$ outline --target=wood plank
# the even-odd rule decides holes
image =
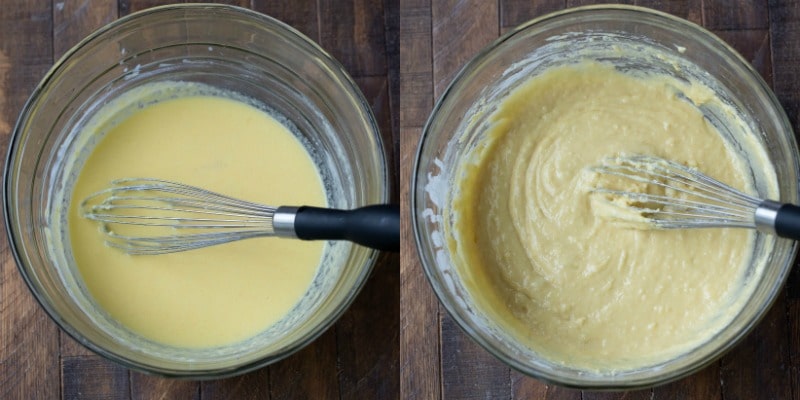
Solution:
[[[800,305],[800,300],[789,298],[787,301],[787,316],[789,323],[789,346],[788,350],[789,362],[789,367],[787,374],[791,386],[791,390],[794,398],[800,397],[800,333]]]
[[[517,399],[521,400],[530,399],[555,400],[582,400],[582,394],[581,390],[565,388],[561,386],[549,384],[524,375],[515,371],[511,371],[512,399]]]
[[[0,249],[0,256],[3,260],[0,269],[0,398],[18,399],[55,398],[59,395],[60,386],[58,348],[58,329],[33,298],[19,275],[8,247],[4,239]]]
[[[340,385],[337,376],[339,369],[337,355],[337,337],[336,330],[339,325],[335,325],[312,343],[296,354],[278,363],[269,366],[270,389],[273,400],[287,400],[304,398],[313,399],[338,399],[340,395]]]
[[[416,252],[409,219],[401,218],[400,299],[400,386],[401,398],[411,400],[441,399],[440,361],[438,303],[425,277]],[[400,201],[402,215],[409,215],[410,177],[414,154],[422,127],[433,104],[433,69],[431,41],[431,0],[408,0],[403,2],[400,11],[400,42],[399,47],[400,69],[400,109],[399,113],[400,137]]]
[[[736,30],[759,29],[768,29],[769,25],[769,16],[768,3],[764,1],[760,1],[738,0],[734,1],[728,0],[703,0],[703,25],[710,30]]]
[[[567,0],[567,7],[574,7],[592,5],[603,4],[607,4],[609,1],[599,0]],[[635,0],[617,0],[613,3],[622,4],[627,4],[631,5],[635,4]]]
[[[614,391],[606,391],[602,392],[588,391],[583,392],[582,400],[648,400],[652,399],[652,392],[648,389],[644,389],[642,390],[638,390],[618,392]]]
[[[499,12],[497,3],[478,0],[441,0],[432,3],[432,39],[434,96],[438,98],[465,63],[473,57],[483,48],[499,36]]]
[[[500,23],[501,33],[505,33],[508,30],[528,21],[528,20],[539,17],[546,14],[564,9],[567,5],[566,0],[501,0],[499,5],[500,15]]]
[[[387,71],[387,60],[385,44],[384,17],[384,4],[382,0],[319,0],[320,33],[319,44],[344,65],[346,70],[354,77],[385,76]]]
[[[100,358],[102,358],[90,350],[77,342],[73,339],[67,334],[63,332],[59,332],[60,340],[59,339],[60,353],[61,357],[71,357],[80,356],[89,357],[94,356]]]
[[[129,14],[135,12],[143,10],[149,8],[161,5],[173,3],[184,3],[188,1],[184,0],[167,1],[163,0],[118,0],[118,15],[121,17]]]
[[[792,391],[791,385],[788,379],[790,360],[788,342],[789,333],[787,325],[786,312],[786,296],[782,293],[774,305],[754,331],[727,355],[722,358],[721,371],[721,381],[723,398],[727,400],[764,398],[765,399],[787,399],[791,397]]]
[[[209,3],[224,4],[236,6],[246,8],[251,8],[252,6],[251,1],[249,0],[204,0],[204,3]]]
[[[220,380],[206,381],[201,384],[201,400],[224,399],[224,398],[242,400],[264,400],[271,399],[269,387],[269,368],[263,368],[244,375]]]
[[[696,24],[702,25],[703,19],[703,6],[702,2],[694,0],[637,0],[633,3],[638,6],[646,7],[671,14],[678,17],[688,20]]]
[[[399,254],[387,254],[381,256],[380,268],[374,270],[371,277],[354,303],[338,322],[336,331],[337,341],[340,390],[340,397],[346,399],[398,399],[400,395],[399,368],[399,298],[400,294],[399,277]]]
[[[771,85],[773,81],[772,55],[769,29],[754,29],[753,30],[731,31],[714,31],[714,33],[738,51],[756,70],[767,83]]]
[[[58,398],[60,391],[58,348],[58,330],[32,296],[20,276],[6,239],[1,239],[0,244],[0,398],[9,399]],[[37,83],[53,62],[51,33],[53,26],[51,1],[38,0],[5,4],[0,9],[0,92],[0,145],[5,155],[12,128],[24,103]]]
[[[395,180],[394,190],[395,196],[399,191],[399,175],[400,167],[399,163],[400,133],[400,44],[400,9],[398,0],[384,0],[384,5],[385,45],[387,61],[387,75],[389,91],[389,102],[391,135],[393,139],[392,150],[394,162]]]
[[[400,15],[400,98],[401,106],[399,111],[401,128],[420,128],[424,125],[433,106],[433,76],[431,14],[430,0],[420,0],[412,2],[405,2]],[[413,136],[408,139],[416,143],[418,135]]]
[[[320,38],[319,33],[318,4],[316,0],[296,0],[289,2],[258,0],[254,0],[252,5],[253,9],[282,21],[298,30],[319,44]]]
[[[387,157],[387,164],[389,168],[390,189],[392,198],[391,203],[399,203],[398,195],[399,185],[399,132],[392,129],[392,114],[397,114],[391,107],[391,99],[389,83],[386,76],[378,76],[374,77],[363,77],[354,79],[369,104],[374,115],[384,144],[384,151]]]
[[[501,10],[501,33],[504,33],[518,25],[551,12],[560,11],[568,6],[573,7],[578,6],[608,3],[603,1],[578,1],[568,2],[564,0],[537,0],[532,2],[528,0],[502,0],[500,4]],[[632,0],[624,3],[651,8],[683,18],[698,24],[702,24],[702,6],[699,2],[691,0]]]
[[[0,58],[0,134],[5,139],[0,142],[0,149],[5,153],[12,129],[24,104],[37,84],[53,63],[52,44],[50,33],[52,26],[52,14],[49,1],[39,0],[0,7]]]
[[[510,368],[497,359],[481,347],[465,334],[450,316],[442,312],[441,316],[442,386],[442,394],[444,399],[481,399],[508,398],[512,392]]]
[[[770,1],[770,28],[772,39],[772,57],[774,64],[774,90],[785,109],[790,120],[795,128],[795,132],[798,132],[798,113],[800,109],[800,77],[797,72],[800,68],[800,48],[797,44],[800,39],[800,2],[794,1],[781,0],[781,1]],[[793,275],[800,275],[800,271],[796,268]]]
[[[53,12],[53,46],[54,58],[58,59],[68,50],[89,34],[117,18],[118,6],[115,0],[84,0],[80,1],[58,1],[54,3]]]
[[[402,398],[412,400],[442,399],[439,317],[438,303],[426,279],[417,255],[409,219],[404,217],[401,221],[401,238],[400,282],[401,288],[400,329],[400,377]],[[411,168],[421,130],[433,105],[432,9],[430,0],[407,0],[402,3],[400,15],[400,161],[402,178],[400,184],[400,202],[403,215],[409,215],[409,205]]]
[[[657,387],[653,389],[653,400],[688,399],[721,399],[722,395],[720,381],[720,362],[716,361],[704,369],[681,380]]]
[[[140,373],[134,371],[130,371],[130,398],[134,400],[161,399],[175,399],[200,400],[200,383],[196,381],[181,380],[159,377]]]
[[[128,370],[123,367],[105,360],[97,356],[86,357],[81,356],[62,357],[61,367],[63,371],[62,376],[62,398],[68,400],[95,399],[121,400],[130,398],[130,384]]]
[[[441,382],[440,343],[438,303],[424,274],[416,251],[409,218],[401,218],[401,237],[400,284],[401,288],[400,327],[400,377],[402,398],[410,400],[441,399]],[[402,215],[409,215],[410,176],[416,144],[420,134],[420,128],[406,128],[401,125],[400,160],[402,174],[400,196]],[[401,92],[401,100],[405,104],[405,92]]]

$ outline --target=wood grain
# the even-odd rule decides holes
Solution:
[[[705,2],[692,0],[636,0],[634,4],[639,6],[652,8],[690,21],[696,24],[703,25],[704,7]]]
[[[800,397],[800,368],[800,335],[795,333],[800,332],[800,306],[797,299],[788,298],[787,303],[787,317],[789,321],[789,346],[788,350],[789,362],[789,368],[786,375],[790,384],[792,393],[794,398]]]
[[[534,379],[512,370],[511,373],[511,380],[512,390],[510,398],[515,399],[536,399],[549,400],[553,399],[566,400],[582,400],[583,393],[580,390],[567,388],[555,385],[551,385]]]
[[[390,126],[392,137],[393,162],[395,175],[394,180],[395,196],[399,190],[400,174],[400,118],[399,114],[400,100],[400,22],[400,8],[398,0],[384,0],[385,48],[387,59],[387,73],[389,94]],[[399,202],[399,197],[395,197]]]
[[[257,11],[278,19],[298,30],[316,42],[320,41],[319,31],[318,8],[318,2],[315,0],[295,0],[291,2],[287,2],[260,0],[253,0],[253,9]]]
[[[643,389],[641,390],[635,390],[623,392],[591,392],[585,391],[582,395],[582,399],[587,400],[649,400],[653,397],[651,389]]]
[[[0,399],[56,398],[60,396],[60,370],[58,354],[58,332],[56,328],[36,302],[21,279],[6,240],[2,240],[0,247],[0,320]],[[4,155],[12,127],[29,94],[53,62],[52,43],[53,16],[51,2],[38,0],[3,5],[0,9],[0,89],[0,130]]]
[[[720,373],[720,361],[715,361],[704,369],[686,378],[657,387],[653,388],[653,399],[663,400],[676,399],[722,399],[722,391]]]
[[[387,399],[399,396],[399,257],[387,256],[380,267],[385,270],[373,274],[367,286],[350,309],[345,314],[337,325],[337,345],[339,357],[338,361],[341,398],[353,399],[358,398]],[[374,305],[391,305],[384,308]],[[366,325],[361,321],[373,321]]]
[[[432,2],[431,8],[432,22],[432,37],[434,97],[438,98],[461,67],[481,49],[499,36],[499,9],[497,3],[478,0],[440,0]]]
[[[185,3],[185,0],[177,0],[168,2],[161,0],[118,0],[118,14],[120,17],[128,15],[128,14],[157,6],[168,4],[177,3]]]
[[[309,346],[284,361],[240,377],[200,382],[166,379],[132,372],[100,358],[59,332],[32,297],[21,280],[5,240],[0,241],[0,399],[106,398],[119,399],[179,398],[192,399],[396,398],[415,399],[499,398],[504,399],[681,399],[800,398],[800,272],[796,267],[784,293],[752,335],[723,358],[690,377],[655,388],[625,393],[580,391],[546,384],[503,366],[463,334],[436,301],[417,258],[409,218],[402,219],[402,256],[382,258],[363,292],[340,321]],[[411,167],[421,130],[435,101],[461,66],[486,44],[520,23],[564,7],[599,3],[593,0],[500,0],[494,3],[476,0],[300,0],[292,2],[229,0],[220,2],[254,8],[290,24],[320,44],[339,59],[360,85],[380,124],[393,168],[392,180],[404,214],[408,215]],[[114,18],[167,2],[159,0],[33,1],[13,0],[0,7],[0,133],[4,138],[0,150],[5,150],[16,116],[36,83],[57,58],[89,32]],[[629,4],[652,7],[706,26],[743,54],[774,89],[796,131],[800,109],[800,0],[773,0],[762,2],[714,0],[629,0]]]
[[[212,381],[202,383],[199,398],[200,400],[229,398],[234,399],[249,400],[303,398],[297,390],[303,389],[301,380],[296,381],[297,385],[279,387],[272,391],[269,384],[274,373],[272,368],[263,368],[252,373],[247,374],[222,380]],[[315,386],[308,389],[303,395],[309,396],[323,393],[331,388],[324,386],[327,381],[322,381],[321,387]]]
[[[413,157],[421,130],[433,104],[433,73],[431,0],[406,0],[401,4],[399,49],[400,61],[400,114],[399,118],[400,132],[400,198],[402,215],[407,216],[401,219],[401,250],[400,283],[401,287],[400,328],[400,377],[402,398],[412,400],[441,399],[441,376],[439,320],[438,302],[426,280],[417,256],[410,224],[409,211],[410,180]]]
[[[566,0],[543,0],[539,1],[513,0],[500,1],[499,9],[501,34],[508,30],[537,17],[566,8]]]
[[[383,1],[366,0],[319,0],[320,36],[319,43],[325,48],[346,67],[349,73],[355,77],[363,77],[381,75],[385,76],[387,72],[387,60],[385,42],[385,36],[384,5]]]
[[[337,369],[336,346],[337,336],[335,327],[299,353],[280,363],[268,367],[269,371],[270,386],[275,389],[271,392],[273,399],[309,398],[316,396],[325,399],[339,398],[340,394],[339,380],[336,373]],[[308,361],[314,360],[313,364]]]
[[[416,253],[409,218],[402,218],[401,223],[401,264],[400,273],[401,295],[400,320],[400,377],[402,398],[412,400],[441,399],[441,389],[440,332],[438,302],[426,280]],[[410,176],[413,156],[421,128],[406,128],[401,125],[401,170],[405,177]],[[401,209],[404,215],[408,215],[409,205],[409,179],[401,179]],[[401,100],[406,98],[401,93]]]
[[[130,371],[91,352],[58,330],[32,298],[19,276],[5,240],[0,245],[0,399],[230,399],[335,399],[358,398],[399,399],[399,255],[382,255],[362,292],[341,320],[310,345],[285,360],[248,374],[226,379],[199,381],[169,379]],[[388,157],[395,203],[399,184],[399,4],[384,0],[358,0],[341,7],[335,2],[304,0],[289,2],[223,0],[214,2],[255,8],[291,25],[319,43],[324,36],[324,48],[337,56],[362,89],[381,129]],[[58,57],[92,31],[118,17],[154,6],[171,3],[163,0],[35,1],[14,0],[0,9],[0,132],[3,136],[2,146],[6,146],[14,120],[34,86]]]
[[[429,304],[428,291],[417,281],[421,268],[415,255],[403,255],[401,273],[401,357],[404,395],[426,393],[428,398],[450,399],[471,398],[536,399],[673,399],[800,398],[799,360],[800,356],[800,273],[792,273],[787,296],[781,296],[771,311],[748,339],[723,358],[691,376],[659,387],[629,392],[595,392],[561,388],[543,383],[497,364],[482,350],[468,340],[443,311]],[[405,127],[401,141],[401,169],[408,171],[404,163],[412,162],[423,124],[435,100],[452,78],[452,74],[485,44],[519,24],[563,7],[604,3],[592,0],[504,0],[474,4],[469,1],[432,0],[401,3],[401,129]],[[759,2],[710,0],[629,0],[622,3],[651,7],[706,26],[740,52],[775,90],[796,128],[800,109],[800,80],[797,76],[800,48],[796,44],[800,36],[800,7],[796,1]],[[440,353],[434,354],[433,331],[438,326]],[[411,188],[401,180],[404,198]],[[410,349],[415,346],[425,351],[416,354]],[[404,238],[411,240],[410,232],[404,231]],[[423,393],[418,383],[428,389]]]
[[[137,372],[130,371],[130,397],[132,400],[159,399],[187,399],[196,400],[200,399],[200,386],[199,382],[170,379],[145,374]],[[87,380],[95,380],[91,375],[85,375],[80,378]]]
[[[791,398],[792,392],[789,378],[789,355],[788,342],[789,334],[787,326],[785,297],[781,296],[755,330],[738,346],[722,359],[721,370],[721,384],[724,399],[752,399],[756,398],[775,399],[782,399]]]
[[[723,0],[706,0],[702,2],[703,6],[703,14],[704,18],[703,25],[710,30],[734,30],[739,31],[753,29],[768,29],[769,25],[769,17],[768,3],[764,1],[738,1],[734,2]]]
[[[131,389],[128,370],[120,366],[108,362],[96,356],[71,356],[62,358],[61,367],[63,371],[62,380],[62,398],[69,400],[92,399],[102,398],[112,400],[121,400],[130,398]],[[92,379],[85,379],[88,375]]]
[[[770,1],[770,30],[772,41],[772,50],[771,54],[774,64],[774,90],[785,109],[797,133],[798,130],[798,111],[800,111],[800,78],[797,73],[800,60],[800,48],[797,44],[800,37],[800,4],[795,1]],[[795,275],[800,273],[799,269],[795,269]]]
[[[465,335],[449,315],[442,313],[440,322],[442,341],[441,345],[442,357],[442,380],[443,394],[444,398],[464,399],[506,398],[512,393],[510,374],[511,370]]]
[[[400,14],[400,88],[401,95],[400,120],[400,128],[422,128],[433,106],[433,69],[431,13],[430,0],[405,1]],[[415,144],[417,140],[418,134],[408,134],[401,137]],[[410,167],[411,155],[407,155],[409,163],[402,163],[403,168]],[[416,251],[411,246],[407,251]],[[408,184],[408,180],[402,183]]]
[[[778,98],[785,109],[794,129],[796,136],[800,129],[800,119],[798,115],[800,108],[800,78],[797,73],[800,69],[800,48],[797,44],[800,39],[800,1],[769,1],[769,29],[771,37],[771,55],[773,62],[773,88]],[[787,284],[787,311],[789,342],[789,359],[790,365],[786,374],[790,381],[793,398],[800,398],[800,268],[796,259],[795,265]]]
[[[82,1],[62,1],[54,3],[53,12],[53,48],[54,58],[58,59],[68,50],[89,34],[117,18],[118,14],[118,4],[113,0],[84,0]]]

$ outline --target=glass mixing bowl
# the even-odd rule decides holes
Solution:
[[[446,226],[449,196],[457,196],[457,167],[480,142],[487,129],[492,111],[515,86],[552,66],[573,63],[587,58],[612,63],[618,70],[630,73],[667,74],[681,79],[692,78],[707,84],[738,113],[740,117],[758,136],[776,170],[781,202],[798,201],[798,162],[797,147],[790,123],[775,96],[753,68],[730,47],[705,29],[673,16],[638,7],[601,6],[576,8],[548,15],[525,24],[503,36],[474,57],[457,75],[435,106],[422,135],[412,173],[411,198],[412,227],[423,268],[439,300],[458,324],[468,335],[492,354],[515,369],[537,378],[571,387],[623,389],[665,383],[698,370],[728,350],[751,330],[765,313],[780,291],[790,270],[797,246],[794,241],[778,239],[771,248],[771,238],[758,233],[755,251],[764,251],[766,261],[762,267],[752,266],[746,273],[753,289],[743,292],[750,298],[727,326],[701,345],[671,360],[639,369],[605,373],[582,370],[550,361],[524,345],[481,309],[459,276],[462,266],[454,263],[448,248],[451,239]],[[725,116],[714,109],[699,107],[709,121],[726,135]],[[764,186],[756,182],[757,189],[763,194]],[[667,57],[653,57],[653,52]]]
[[[176,5],[150,9],[115,21],[86,38],[59,60],[37,87],[22,112],[11,139],[4,177],[4,209],[9,240],[22,276],[43,308],[64,331],[92,350],[127,367],[163,375],[199,378],[227,376],[242,373],[284,358],[315,339],[343,313],[367,279],[378,252],[344,242],[327,243],[324,259],[308,293],[288,316],[253,339],[223,347],[196,349],[170,347],[147,341],[115,323],[92,300],[82,283],[71,255],[65,210],[69,203],[71,186],[74,182],[88,141],[78,136],[81,129],[101,106],[133,89],[156,82],[171,81],[194,82],[253,99],[281,115],[310,146],[310,151],[318,160],[331,207],[347,209],[390,201],[385,150],[374,118],[361,92],[339,63],[305,36],[279,21],[245,9],[219,5]]]

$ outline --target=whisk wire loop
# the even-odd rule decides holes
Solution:
[[[250,238],[272,235],[273,231],[273,218],[276,208],[234,198],[204,189],[169,181],[146,178],[127,178],[113,181],[111,187],[92,194],[83,201],[80,209],[84,218],[100,222],[109,246],[120,249],[130,254],[159,254],[189,250]],[[159,233],[143,235],[138,231],[139,227],[164,228]],[[175,234],[184,230],[198,233]]]
[[[635,182],[662,189],[664,193],[652,189],[641,192],[602,187],[592,188],[591,192],[605,196],[607,204],[630,211],[644,218],[655,227],[666,229],[676,229],[702,227],[755,227],[755,211],[762,200],[735,189],[696,170],[672,161],[644,155],[610,158],[600,165],[593,167],[591,171],[603,175],[621,178],[621,182]]]
[[[107,242],[109,246],[123,251],[132,255],[153,255],[192,250],[222,244],[233,241],[264,236],[263,233],[255,231],[236,231],[228,232],[224,235],[218,233],[204,234],[194,234],[186,236],[170,236],[142,237],[122,235],[110,231],[106,232]]]

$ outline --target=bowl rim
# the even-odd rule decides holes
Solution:
[[[464,64],[453,77],[446,88],[435,102],[419,137],[412,167],[408,196],[410,201],[408,214],[417,254],[423,271],[439,303],[467,336],[495,358],[514,370],[543,381],[565,387],[578,389],[627,390],[665,384],[693,374],[704,368],[733,348],[753,330],[764,317],[777,299],[787,280],[798,252],[798,242],[792,242],[784,268],[769,293],[763,310],[728,341],[695,364],[671,374],[632,381],[610,379],[606,380],[566,380],[557,375],[530,366],[512,357],[507,357],[474,329],[457,311],[457,307],[446,299],[451,292],[443,282],[438,282],[433,270],[438,269],[436,257],[425,254],[423,240],[425,218],[415,212],[423,195],[419,193],[419,181],[426,172],[422,170],[422,156],[431,132],[432,126],[444,105],[470,73],[479,69],[483,61],[506,42],[521,34],[549,23],[579,16],[588,16],[590,20],[598,20],[598,16],[616,14],[613,19],[628,15],[628,22],[643,23],[635,16],[661,20],[697,34],[694,38],[699,41],[707,41],[721,47],[724,53],[751,78],[754,88],[764,94],[785,129],[784,135],[790,147],[792,169],[796,176],[800,176],[800,159],[797,141],[787,115],[773,91],[751,64],[731,46],[712,32],[700,25],[674,15],[646,7],[620,4],[602,4],[569,8],[539,16],[521,24],[496,39],[484,47]]]
[[[22,131],[34,109],[41,99],[42,94],[51,84],[57,75],[82,48],[104,38],[121,27],[156,14],[184,11],[197,12],[221,12],[234,13],[251,21],[256,21],[262,26],[271,26],[281,30],[282,34],[296,39],[309,47],[332,71],[340,81],[340,85],[349,91],[375,142],[376,157],[380,163],[381,170],[377,173],[381,183],[378,193],[382,203],[389,203],[395,190],[390,178],[389,151],[369,102],[353,78],[339,61],[317,43],[298,30],[286,23],[263,13],[250,9],[233,5],[208,3],[185,3],[161,5],[134,12],[109,22],[86,36],[64,53],[49,69],[33,90],[21,109],[15,125],[10,134],[2,178],[3,215],[7,240],[18,271],[33,297],[53,322],[73,339],[97,354],[124,367],[159,376],[172,378],[217,379],[240,375],[279,361],[292,355],[313,342],[339,320],[355,300],[365,285],[381,253],[377,250],[367,249],[365,258],[360,266],[361,270],[354,279],[354,284],[330,314],[323,318],[322,323],[308,332],[290,346],[282,348],[277,354],[259,358],[247,363],[225,368],[195,369],[185,369],[179,370],[162,368],[135,361],[97,345],[82,335],[70,324],[65,321],[37,290],[33,278],[25,272],[21,248],[15,239],[19,235],[14,222],[16,200],[10,200],[14,189],[10,187],[15,178],[11,167],[18,157],[16,153],[21,143]]]

